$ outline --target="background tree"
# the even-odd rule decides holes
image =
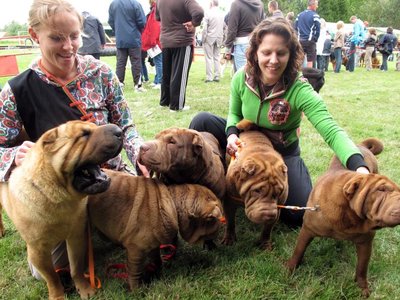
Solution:
[[[19,34],[17,33],[23,31],[25,35],[26,34],[28,29],[27,30],[28,26],[27,24],[21,24],[15,21],[12,21],[12,22],[4,26],[4,27],[2,31],[4,31],[6,32],[8,36],[15,36]]]

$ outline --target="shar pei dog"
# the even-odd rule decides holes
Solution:
[[[149,169],[157,173],[158,177],[166,184],[171,184],[190,183],[199,184],[208,187],[218,198],[223,199],[225,192],[225,166],[224,168],[225,155],[220,148],[219,144],[215,137],[211,134],[206,132],[199,132],[195,130],[182,128],[168,128],[158,133],[154,140],[143,143],[139,152],[139,161]]]
[[[70,121],[46,132],[41,136],[28,153],[22,164],[13,170],[8,182],[1,183],[1,203],[10,218],[27,245],[28,259],[39,272],[46,282],[48,287],[49,299],[64,299],[64,289],[59,277],[53,267],[51,252],[59,242],[66,240],[71,276],[82,299],[85,299],[94,294],[95,291],[84,277],[85,237],[87,195],[105,191],[110,186],[110,178],[100,169],[99,165],[114,157],[122,150],[122,132],[120,128],[114,125],[97,126],[93,123],[78,121]]]
[[[222,213],[222,206],[220,201],[208,188],[195,184],[165,185],[156,179],[132,176],[121,172],[107,171],[108,176],[112,179],[110,188],[104,193],[89,196],[89,216],[93,225],[109,239],[123,245],[127,251],[128,271],[128,282],[131,290],[136,289],[145,275],[145,268],[146,262],[154,263],[157,269],[161,268],[160,245],[173,243],[178,232],[185,241],[192,244],[215,238],[219,230]]]
[[[395,183],[385,176],[376,173],[362,174],[352,171],[346,170],[334,159],[328,171],[318,179],[310,195],[307,206],[319,205],[320,209],[318,212],[305,211],[303,224],[298,237],[294,253],[287,263],[288,270],[293,271],[300,263],[308,246],[314,237],[327,237],[339,240],[349,240],[355,244],[357,252],[357,263],[355,280],[361,289],[363,297],[368,297],[370,293],[367,280],[367,269],[372,250],[372,245],[376,230],[386,227],[394,227],[400,223],[400,188]],[[377,163],[373,156],[383,150],[382,144],[377,139],[368,139],[361,144],[360,148],[371,172],[377,172]]]
[[[231,245],[236,240],[235,225],[235,217],[237,206],[244,206],[246,215],[253,223],[264,225],[260,240],[260,245],[262,249],[270,250],[272,246],[271,239],[271,231],[279,216],[278,204],[284,204],[288,195],[288,187],[287,168],[281,155],[273,148],[272,144],[266,135],[256,129],[256,126],[248,120],[243,120],[236,125],[242,131],[239,136],[241,144],[237,153],[237,157],[231,161],[228,167],[226,178],[227,184],[226,200],[224,203],[224,211],[226,218],[227,224],[222,244]]]

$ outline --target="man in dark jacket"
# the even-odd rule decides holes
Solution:
[[[161,22],[161,29],[160,40],[162,45],[163,65],[163,78],[161,86],[161,91],[160,106],[169,107],[171,112],[173,112],[190,109],[185,103],[186,88],[193,55],[194,45],[195,27],[199,26],[204,16],[204,11],[200,5],[194,0],[157,0],[156,18]]]
[[[83,29],[82,42],[82,46],[77,53],[84,55],[92,55],[95,59],[100,59],[100,55],[101,51],[104,47],[106,40],[105,34],[103,26],[99,20],[88,12],[84,11],[82,14],[83,20]]]
[[[318,7],[318,0],[308,0],[308,5],[307,9],[301,12],[297,17],[295,21],[294,27],[298,34],[299,40],[304,52],[307,57],[307,67],[312,67],[314,62],[316,59],[316,43],[319,37],[320,33],[320,18],[316,11]]]
[[[246,64],[246,50],[249,45],[249,35],[253,30],[265,17],[264,7],[261,0],[235,0],[231,5],[229,14],[227,34],[225,41],[225,52],[227,59],[231,59],[230,55],[233,49],[235,68],[239,69]]]
[[[125,71],[128,55],[130,59],[132,76],[134,81],[135,91],[140,92],[145,91],[142,86],[140,75],[141,73],[141,33],[145,27],[146,19],[142,6],[137,0],[113,0],[109,8],[109,17],[108,22],[115,33],[117,52],[116,75],[122,84],[124,84],[125,75]]]

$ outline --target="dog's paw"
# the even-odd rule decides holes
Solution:
[[[77,291],[82,299],[88,299],[91,297],[95,295],[96,291],[94,288],[92,288],[88,282],[84,281],[84,282],[75,283]]]
[[[292,258],[290,259],[285,263],[285,267],[286,267],[290,275],[291,274],[292,274],[297,267],[298,263],[297,265],[297,262]]]
[[[273,245],[272,241],[268,240],[266,241],[260,241],[257,243],[259,248],[263,250],[270,251],[274,250],[273,249]]]
[[[230,246],[232,245],[237,241],[236,234],[232,233],[234,234],[226,232],[224,235],[224,236],[221,241],[221,244],[228,246]]]

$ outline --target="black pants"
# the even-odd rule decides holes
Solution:
[[[186,89],[188,80],[189,73],[193,57],[193,46],[189,46],[174,48],[162,48],[163,70],[163,77],[161,87],[161,91],[160,106],[169,106],[173,110],[182,110],[185,104]]]
[[[306,206],[307,200],[312,188],[312,182],[308,170],[300,156],[300,149],[298,147],[289,153],[286,153],[282,156],[288,168],[288,181],[289,189],[288,198],[285,205]],[[206,112],[201,112],[194,117],[190,123],[189,128],[199,131],[205,131],[209,132],[215,136],[223,149],[226,149],[227,143],[227,139],[225,134],[226,120],[222,118]],[[292,227],[301,226],[303,219],[304,211],[297,211],[281,209],[280,220]]]

